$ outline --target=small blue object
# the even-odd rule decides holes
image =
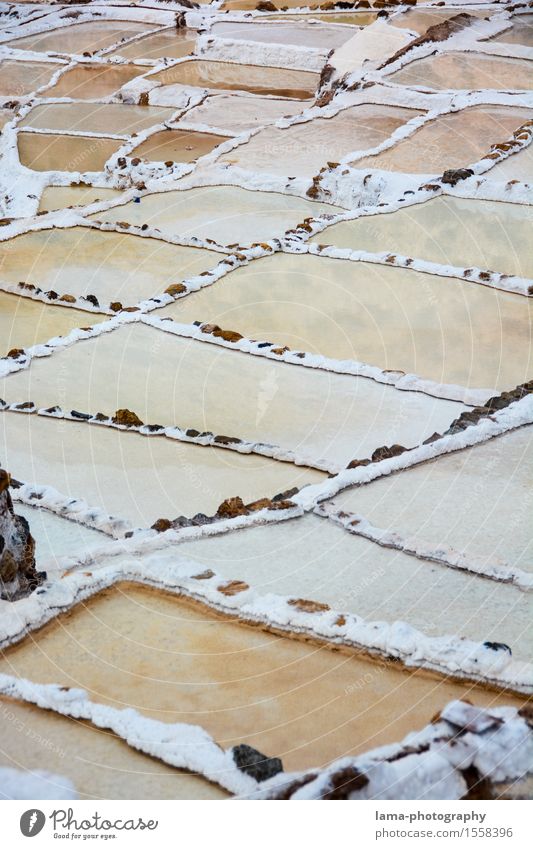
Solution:
[[[134,203],[139,203],[141,202],[141,198],[139,197],[135,197],[134,199]]]

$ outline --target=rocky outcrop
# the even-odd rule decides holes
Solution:
[[[34,555],[35,544],[26,519],[15,514],[11,497],[9,492],[10,476],[5,470],[0,469],[0,597],[5,600],[12,601],[25,597],[35,590],[46,578],[46,572],[36,572]]]

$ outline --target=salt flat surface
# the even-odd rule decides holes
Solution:
[[[354,221],[338,223],[312,238],[312,242],[371,252],[379,249],[467,269],[473,267],[494,270],[533,279],[533,257],[523,250],[531,231],[533,216],[531,208],[526,206],[450,197],[438,197],[425,203],[405,208],[393,213],[363,217]]]
[[[421,113],[414,110],[389,106],[360,105],[346,109],[330,119],[317,118],[310,122],[297,124],[285,129],[267,128],[251,138],[249,142],[222,156],[220,161],[253,171],[271,174],[312,177],[329,161],[337,161],[354,151],[369,149],[380,144],[400,126]],[[305,149],[305,156],[301,157],[296,154]]]
[[[108,200],[118,196],[121,194],[120,190],[94,187],[89,185],[76,185],[74,186],[50,186],[45,188],[41,196],[39,207],[39,211],[48,211],[66,208],[70,206],[85,205],[100,201]]]
[[[150,438],[69,421],[59,421],[43,417],[9,414],[0,419],[1,448],[0,457],[14,475],[29,483],[45,481],[64,494],[76,498],[83,497],[90,504],[101,508],[110,515],[126,519],[140,527],[149,526],[159,518],[173,519],[181,515],[192,516],[199,512],[213,515],[219,505],[229,496],[240,495],[246,504],[261,497],[270,497],[289,488],[318,482],[325,477],[321,473],[265,458],[158,438]]]
[[[333,500],[339,508],[362,514],[378,527],[396,530],[404,535],[420,537],[438,546],[450,547],[490,563],[502,560],[515,567],[533,572],[533,549],[530,520],[533,502],[533,428],[529,426],[464,451],[456,453],[365,486],[345,491]]]
[[[93,171],[103,171],[106,161],[120,148],[121,142],[117,140],[91,137],[27,133],[18,133],[18,147],[20,160],[23,165],[37,171],[56,171],[60,170],[80,172]]]
[[[76,103],[54,103],[44,104],[34,107],[21,123],[21,127],[66,131],[71,130],[79,132],[122,134],[131,134],[145,129],[170,119],[175,112],[172,108],[121,104],[106,104],[78,102]]]
[[[187,114],[187,120],[194,123],[203,124],[225,130],[231,133],[239,133],[256,127],[274,123],[282,117],[289,117],[299,113],[312,103],[311,102],[252,95],[247,97],[240,94],[219,94],[208,97],[200,105],[189,110]]]
[[[161,57],[176,58],[182,58],[193,51],[195,43],[196,32],[188,28],[181,28],[158,32],[149,35],[118,48],[112,55],[117,55],[129,59],[149,59],[154,60]]]
[[[73,54],[81,54],[85,51],[96,52],[112,45],[116,42],[153,29],[154,25],[146,23],[123,20],[117,21],[86,22],[62,27],[49,31],[9,41],[9,46],[15,49],[23,49],[45,53],[49,51],[53,52]]]
[[[374,156],[358,160],[354,167],[362,169],[373,168],[411,173],[429,173],[442,174],[444,170],[464,167],[476,162],[489,151],[492,144],[506,141],[519,126],[532,117],[532,110],[507,107],[472,107],[463,111],[442,115],[422,127],[408,138]]]
[[[216,147],[226,141],[227,137],[204,133],[175,129],[177,130],[163,130],[151,136],[134,149],[134,156],[154,161],[165,161],[170,160],[180,162],[191,162],[204,155],[209,153]]]
[[[210,89],[237,90],[266,95],[273,95],[305,99],[314,95],[320,76],[312,72],[272,67],[195,59],[181,63],[152,75],[149,79],[167,85],[179,83],[183,85]]]
[[[309,48],[325,49],[329,51],[340,46],[354,34],[348,29],[336,27],[328,27],[325,21],[319,25],[306,22],[288,22],[281,24],[266,22],[232,22],[222,21],[214,24],[209,33],[215,37],[272,44],[304,45]]]
[[[313,202],[279,193],[260,193],[233,187],[216,186],[180,191],[174,191],[144,196],[139,203],[131,203],[94,215],[101,221],[115,221],[125,220],[132,224],[140,225],[146,223],[169,235],[195,236],[203,239],[210,238],[222,245],[237,244],[244,246],[256,242],[282,237],[287,229],[294,227],[307,217],[340,211],[338,207]]]
[[[48,230],[24,234],[3,245],[4,259],[0,274],[4,281],[15,283],[21,280],[38,285],[45,290],[51,288],[60,293],[79,295],[94,294],[105,305],[118,300],[125,306],[160,293],[169,285],[213,267],[223,257],[215,252],[179,246],[131,235],[76,227],[66,230]]]
[[[0,291],[0,337],[2,341],[2,348],[0,356],[5,356],[12,348],[25,348],[33,345],[45,343],[55,336],[66,335],[74,328],[101,321],[102,316],[90,316],[85,312],[48,305],[6,293]]]
[[[213,321],[250,337],[342,359],[354,359],[392,370],[399,369],[441,382],[481,388],[509,388],[528,379],[533,365],[532,325],[532,304],[523,297],[453,278],[445,278],[401,268],[305,255],[278,254],[260,260],[221,279],[216,284],[164,308],[161,313],[182,322],[198,320]],[[327,229],[319,238],[325,243],[329,242]],[[384,249],[389,246],[378,242],[374,246]],[[468,336],[468,351],[465,347],[465,332]]]
[[[62,75],[56,84],[47,90],[47,97],[70,97],[75,99],[88,100],[109,97],[124,85],[147,70],[139,66],[131,65],[88,65],[78,66],[67,71]]]
[[[201,562],[228,577],[236,576],[264,592],[310,599],[329,604],[333,609],[353,613],[367,620],[392,622],[401,620],[429,635],[457,634],[481,642],[488,639],[508,642],[517,658],[528,661],[533,639],[530,625],[532,609],[531,598],[516,588],[496,583],[388,548],[349,533],[326,519],[310,515],[276,525],[240,530],[222,537],[186,542],[173,548],[173,552]]]
[[[204,726],[224,748],[244,742],[269,755],[282,757],[285,769],[305,768],[398,739],[410,729],[428,721],[444,702],[469,692],[479,705],[499,703],[499,697],[470,686],[435,680],[422,674],[367,662],[353,654],[335,653],[329,649],[278,636],[224,620],[212,613],[150,590],[123,585],[80,605],[72,615],[60,618],[42,631],[38,644],[31,639],[9,650],[0,665],[1,671],[43,682],[56,682],[86,689],[93,700],[120,708],[132,706],[145,715],[166,722],[188,722]]]
[[[47,84],[55,72],[59,69],[60,65],[52,63],[28,62],[3,60],[0,64],[0,94],[5,95],[21,96],[19,95],[30,93],[36,89]]]
[[[96,728],[87,723],[67,718],[18,701],[0,698],[0,713],[13,733],[3,735],[0,763],[5,766],[14,766],[31,772],[41,769],[57,772],[72,780],[80,799],[178,799],[182,798],[207,799],[225,799],[228,795],[217,786],[200,777],[176,769],[132,749],[111,732]],[[64,787],[53,783],[50,787],[51,798],[64,798]]]
[[[276,444],[317,460],[324,457],[330,462],[345,465],[352,459],[367,457],[380,445],[398,443],[412,447],[435,431],[444,429],[463,409],[459,403],[439,400],[419,393],[405,393],[366,379],[298,368],[290,365],[247,356],[211,345],[185,339],[140,325],[130,325],[75,346],[54,360],[35,360],[30,370],[11,375],[0,384],[5,400],[33,399],[40,407],[56,403],[60,394],[64,405],[83,411],[112,413],[120,408],[132,409],[146,423],[172,425]]]
[[[15,513],[26,518],[29,523],[36,545],[35,553],[37,569],[46,568],[47,564],[57,565],[59,559],[64,556],[73,556],[80,555],[105,544],[109,540],[107,536],[97,531],[56,515],[47,510],[14,502]]]
[[[470,89],[517,90],[531,89],[533,85],[530,62],[527,60],[489,56],[482,54],[454,52],[434,57],[415,60],[388,78],[398,84],[412,86],[422,86],[434,89]]]

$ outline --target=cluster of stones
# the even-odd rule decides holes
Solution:
[[[288,510],[296,505],[289,499],[298,493],[298,488],[293,488],[270,498],[265,497],[247,504],[239,496],[231,497],[222,502],[213,516],[208,516],[202,513],[197,514],[191,518],[180,516],[173,520],[165,518],[160,518],[152,525],[152,529],[160,533],[169,530],[187,527],[197,527],[223,520],[252,515],[262,510],[277,511]]]
[[[35,590],[46,578],[46,573],[36,571],[35,564],[35,544],[26,519],[15,514],[9,488],[11,482],[9,473],[0,468],[0,597],[5,600],[12,601],[25,597]]]
[[[533,380],[517,386],[512,390],[504,392],[487,400],[484,405],[475,407],[462,413],[458,418],[453,421],[448,429],[442,434],[435,432],[429,437],[423,441],[424,445],[430,444],[441,438],[458,433],[473,425],[477,424],[484,418],[488,418],[496,411],[504,408],[533,392]],[[360,459],[354,459],[348,464],[347,468],[351,469],[382,461],[400,455],[409,450],[405,447],[398,444],[390,446],[383,446],[376,449],[370,458]]]

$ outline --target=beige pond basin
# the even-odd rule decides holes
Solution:
[[[35,360],[29,370],[12,375],[0,382],[0,396],[7,400],[33,400],[39,407],[59,403],[69,409],[112,414],[117,408],[129,408],[148,424],[173,425],[278,445],[298,452],[310,461],[326,458],[330,463],[345,465],[353,458],[369,457],[377,447],[397,443],[412,447],[437,430],[442,431],[463,409],[459,403],[438,400],[418,393],[401,392],[370,380],[303,368],[255,357],[173,335],[136,323],[78,344],[48,360]],[[262,459],[238,456],[239,460],[261,469]],[[210,451],[202,447],[199,461]],[[231,488],[223,494],[240,494]]]
[[[101,201],[106,201],[117,197],[121,194],[120,190],[105,188],[99,188],[84,184],[83,185],[63,186],[50,186],[45,188],[42,194],[39,206],[39,211],[49,211],[66,208],[72,206],[82,206]]]
[[[172,316],[176,321],[210,320],[248,336],[340,359],[355,359],[392,370],[399,369],[441,382],[484,388],[509,388],[530,378],[533,368],[532,304],[521,297],[452,278],[444,278],[400,268],[310,256],[278,255],[255,262],[221,279],[213,286],[175,303],[159,314]]]
[[[130,203],[96,215],[102,221],[115,221],[125,220],[132,224],[140,225],[146,223],[161,230],[166,235],[195,236],[202,239],[210,238],[223,245],[230,244],[247,245],[283,236],[286,230],[295,226],[309,216],[339,212],[339,208],[277,193],[251,191],[234,187],[215,186],[143,196],[140,203]]]
[[[238,134],[247,130],[274,123],[282,117],[290,117],[301,112],[310,105],[310,101],[297,101],[286,99],[276,99],[272,97],[262,97],[258,95],[244,96],[240,94],[225,94],[208,96],[199,106],[193,108],[187,112],[187,122],[202,124],[232,133]]]
[[[150,80],[161,82],[163,85],[178,84],[209,89],[236,90],[250,92],[254,94],[273,95],[304,99],[313,97],[319,82],[319,73],[289,69],[195,59],[178,64],[150,76]]]
[[[429,173],[442,174],[444,170],[469,166],[488,153],[492,144],[508,140],[514,131],[532,116],[531,110],[520,108],[478,106],[440,116],[423,126],[408,138],[376,155],[358,160],[353,166],[359,169],[373,168],[411,173]]]
[[[362,27],[373,23],[377,17],[376,13],[355,12],[353,13],[316,13],[305,13],[301,14],[296,12],[292,13],[289,12],[282,15],[269,15],[268,21],[286,21],[294,23],[304,20],[321,21],[328,23],[342,24]]]
[[[73,99],[92,100],[110,96],[134,78],[146,72],[146,68],[130,65],[96,65],[86,64],[75,67],[63,74],[55,85],[47,91],[47,97],[58,98],[68,97]]]
[[[112,55],[119,55],[130,60],[145,59],[155,60],[162,57],[175,58],[181,58],[192,53],[195,44],[196,30],[186,28],[174,29],[157,32],[118,48]]]
[[[520,277],[533,278],[533,255],[526,249],[533,222],[533,211],[526,206],[496,202],[448,197],[439,197],[422,204],[405,208],[393,213],[363,217],[353,221],[336,224],[312,238],[312,242],[371,252],[384,250],[443,264],[467,268],[475,267],[513,274]]]
[[[533,14],[527,14],[514,17],[508,22],[513,25],[501,34],[489,40],[493,42],[515,44],[522,45],[528,47],[533,47]]]
[[[326,519],[308,514],[302,518],[274,525],[240,530],[235,534],[183,543],[160,555],[161,566],[174,562],[177,555],[211,568],[229,579],[239,578],[262,593],[309,599],[328,604],[333,610],[353,613],[369,621],[404,622],[430,636],[457,634],[477,642],[504,641],[512,647],[514,658],[528,661],[533,642],[531,626],[532,601],[529,595],[514,587],[493,582],[385,547],[348,532]],[[402,479],[403,472],[390,479]]]
[[[44,770],[63,776],[72,782],[80,799],[225,799],[228,795],[215,785],[198,776],[178,770],[131,748],[110,731],[99,729],[83,721],[70,719],[25,703],[2,697],[0,701],[0,720],[8,733],[3,734],[0,746],[0,765],[31,773],[37,770]],[[70,789],[70,785],[39,777],[43,791],[50,794],[49,798],[64,799],[66,788]]]
[[[505,159],[505,160],[497,164],[486,173],[487,178],[499,181],[518,180],[522,182],[531,183],[533,180],[533,149],[531,146],[526,149]]]
[[[222,10],[242,10],[247,11],[256,9],[260,1],[261,0],[225,0],[221,7]],[[302,0],[280,0],[276,4],[280,10],[282,6],[290,9],[302,7]],[[305,5],[309,8],[317,8],[321,4],[316,0],[309,0]]]
[[[299,46],[329,51],[338,47],[353,36],[353,32],[349,29],[342,27],[328,27],[325,22],[314,24],[306,21],[298,22],[288,20],[284,23],[256,22],[230,22],[222,21],[214,23],[209,33],[211,37],[256,42],[270,44],[281,44]]]
[[[240,146],[221,157],[220,163],[233,164],[251,171],[258,171],[278,175],[289,175],[303,177],[313,176],[329,161],[338,161],[352,152],[372,148],[382,143],[401,125],[420,114],[414,110],[399,107],[368,105],[360,105],[346,109],[329,119],[319,118],[294,125],[286,129],[267,128],[252,137],[248,143]]]
[[[533,78],[531,62],[527,60],[496,57],[472,52],[466,53],[452,52],[444,54],[416,60],[387,78],[392,82],[402,85],[435,89],[504,90],[527,90],[533,88]]]
[[[470,8],[466,9],[454,6],[444,9],[430,8],[410,9],[400,14],[396,14],[390,18],[389,23],[394,26],[402,28],[406,28],[414,31],[420,35],[424,34],[430,26],[438,25],[442,22],[462,13],[466,13],[472,16],[481,18],[490,14],[482,9],[478,10]],[[468,28],[468,33],[475,32],[472,26]]]
[[[23,49],[38,52],[54,52],[71,54],[94,53],[110,46],[122,40],[153,29],[154,25],[139,22],[127,21],[96,21],[60,27],[55,29],[11,41],[8,46],[14,49]]]
[[[125,104],[103,104],[79,102],[81,103],[53,103],[36,106],[21,123],[21,126],[42,129],[124,135],[130,135],[170,119],[176,110],[171,108],[140,106]]]
[[[219,253],[174,245],[155,239],[79,227],[65,229],[55,229],[24,234],[3,244],[1,279],[13,283],[23,280],[39,286],[44,290],[53,289],[60,294],[71,294],[78,296],[92,294],[105,306],[114,301],[119,301],[126,306],[159,294],[170,284],[198,274],[215,266],[223,258]]]
[[[228,140],[228,137],[206,133],[176,129],[160,131],[151,136],[134,149],[130,156],[138,157],[152,161],[162,161],[191,162],[209,153],[217,146]]]
[[[20,132],[17,138],[19,157],[22,165],[37,171],[69,171],[74,172],[103,171],[106,161],[120,148],[122,141],[104,138]]]
[[[5,356],[12,348],[27,348],[37,344],[43,344],[54,337],[68,334],[73,329],[88,324],[88,313],[80,311],[51,306],[16,295],[0,292],[0,338],[2,342],[0,356]],[[95,321],[101,320],[102,316],[94,316]]]
[[[1,460],[15,477],[30,483],[48,483],[65,495],[84,499],[92,506],[99,507],[109,514],[125,519],[138,527],[150,526],[160,517],[172,519],[180,515],[193,516],[199,512],[213,516],[221,502],[231,496],[240,495],[245,503],[277,494],[295,486],[299,487],[324,480],[323,473],[259,456],[136,434],[88,424],[15,413],[5,413],[0,420]],[[97,405],[101,399],[96,391],[86,387],[92,403]],[[67,407],[69,399],[63,394],[55,400]],[[114,397],[111,413],[121,404]]]
[[[533,543],[531,537],[531,522],[533,483],[533,426],[528,426],[468,449],[445,456],[390,477],[376,480],[372,484],[347,490],[336,497],[333,502],[337,507],[361,514],[376,526],[396,531],[406,537],[415,536],[445,550],[450,547],[486,564],[502,562],[529,572],[533,572]]]
[[[1,61],[0,66],[0,91],[1,95],[22,96],[32,92],[43,86],[47,85],[54,73],[63,66],[52,62],[48,63],[13,61]]]
[[[478,705],[519,704],[519,700],[464,683],[456,683],[410,670],[407,674],[393,665],[369,661],[351,652],[335,652],[326,647],[274,635],[221,618],[208,609],[193,606],[163,593],[125,584],[99,594],[8,651],[0,665],[1,671],[44,683],[52,683],[84,688],[93,700],[120,708],[130,706],[161,722],[186,722],[204,727],[224,749],[244,742],[271,756],[281,756],[285,770],[302,769],[325,764],[344,755],[360,753],[372,747],[402,739],[405,734],[424,725],[451,699],[468,697]]]
[[[108,543],[111,538],[103,533],[57,515],[47,510],[14,502],[15,513],[26,518],[30,526],[32,535],[36,543],[35,554],[38,569],[47,569],[58,566],[61,558],[68,556],[79,556],[83,554]]]

